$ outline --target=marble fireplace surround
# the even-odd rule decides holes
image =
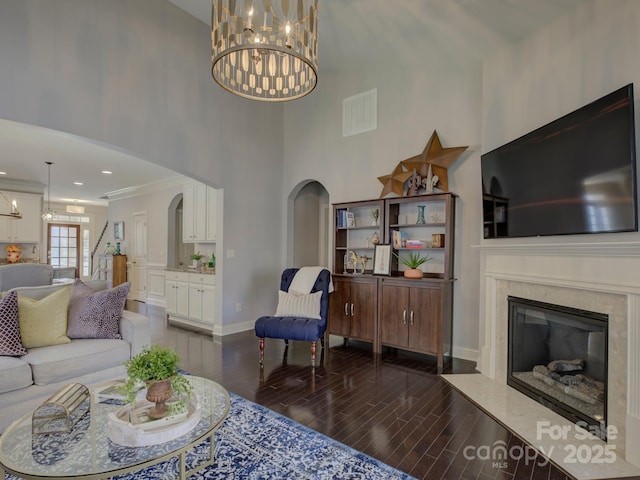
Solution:
[[[507,371],[508,295],[608,314],[609,318],[608,400],[607,419],[608,425],[615,425],[618,430],[615,446],[618,457],[640,468],[640,330],[638,323],[640,304],[640,245],[636,242],[601,242],[603,243],[575,244],[481,245],[481,290],[480,346],[478,370],[498,384],[506,385]]]

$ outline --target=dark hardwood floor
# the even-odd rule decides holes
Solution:
[[[309,343],[292,342],[287,350],[282,340],[265,339],[265,365],[261,369],[258,360],[258,341],[252,330],[219,338],[167,324],[164,309],[130,301],[127,308],[147,314],[152,321],[152,342],[175,346],[181,357],[183,368],[191,373],[212,379],[234,393],[260,404],[418,478],[431,479],[500,479],[565,480],[571,478],[556,466],[548,463],[540,456],[517,459],[519,453],[531,453],[530,448],[437,375],[435,358],[391,350],[373,356],[370,344],[354,343],[344,346],[341,338],[331,337],[330,345],[325,349],[319,366],[311,369]],[[491,450],[501,442],[514,454],[501,462],[493,458],[482,460],[473,457],[480,445]],[[453,359],[446,367],[445,373],[470,373],[475,371],[473,362]]]

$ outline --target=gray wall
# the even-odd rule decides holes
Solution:
[[[225,325],[249,322],[273,308],[274,285],[278,280],[283,262],[279,246],[282,227],[281,200],[283,143],[283,109],[282,105],[260,104],[233,96],[216,85],[210,75],[210,32],[207,26],[164,0],[0,0],[0,117],[71,133],[110,144],[127,152],[225,190],[224,213],[224,246],[235,251],[235,258],[226,260],[222,281],[225,289],[223,311]],[[268,239],[257,254],[255,247],[257,239]],[[242,312],[236,313],[237,302],[244,304]]]
[[[468,149],[449,170],[449,189],[458,194],[455,272],[454,353],[459,356],[475,359],[478,345],[479,257],[472,245],[479,245],[481,233],[481,186],[479,161],[481,130],[480,125],[481,111],[482,75],[480,66],[465,68],[439,66],[436,75],[433,69],[420,66],[413,70],[390,70],[381,64],[378,70],[358,73],[322,72],[317,88],[311,95],[285,106],[285,162],[283,195],[311,177],[327,188],[331,203],[378,198],[383,188],[377,177],[389,174],[399,162],[422,152],[433,131],[437,130],[443,147],[470,145]],[[342,99],[373,88],[378,89],[378,128],[374,131],[342,138]]]

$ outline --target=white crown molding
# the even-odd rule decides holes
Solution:
[[[27,193],[31,193],[36,194],[43,195],[44,189],[46,185],[39,182],[14,179],[10,179],[0,179],[0,190],[4,190],[16,192]]]
[[[109,201],[119,200],[129,198],[162,190],[168,188],[181,186],[185,183],[193,180],[188,177],[181,175],[176,176],[164,181],[126,188],[106,193],[103,198],[107,199]]]

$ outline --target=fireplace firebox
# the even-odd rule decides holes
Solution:
[[[570,420],[586,428],[606,441],[607,398],[608,315],[516,297],[509,296],[508,359],[507,384]]]

